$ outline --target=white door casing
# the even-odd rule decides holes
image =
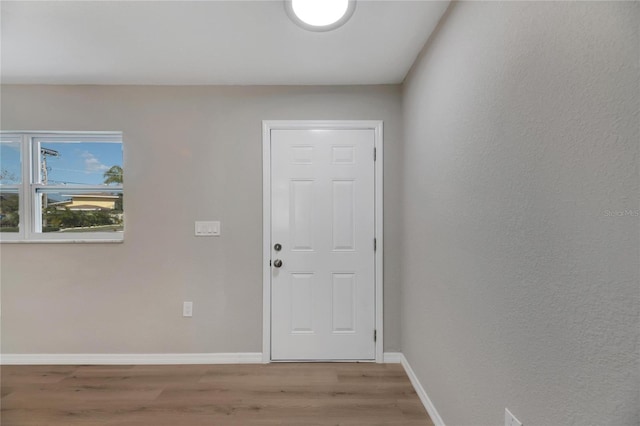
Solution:
[[[265,121],[263,125],[264,183],[264,276],[264,324],[263,357],[264,362],[294,360],[370,360],[382,361],[382,121]],[[282,246],[280,251],[273,250],[276,243]]]

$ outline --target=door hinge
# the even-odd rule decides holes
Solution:
[[[374,330],[374,342],[378,341],[377,340],[377,330]]]
[[[374,251],[377,251],[377,238],[374,238]]]
[[[374,154],[373,158],[374,156],[374,161],[378,160],[377,159],[377,148],[374,147]]]

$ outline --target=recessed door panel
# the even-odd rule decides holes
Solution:
[[[333,180],[333,198],[332,202],[333,206],[332,216],[333,222],[332,235],[333,233],[333,250],[355,250],[355,199],[354,195],[355,187],[355,182],[352,180]]]
[[[356,283],[355,274],[351,273],[333,273],[333,295],[332,302],[333,324],[332,331],[335,333],[351,333],[355,332],[356,316]]]
[[[292,164],[297,165],[312,164],[313,160],[313,146],[294,146],[291,148],[292,158]]]
[[[313,333],[313,312],[312,308],[313,304],[313,274],[305,273],[293,273],[291,276],[291,333]]]
[[[313,181],[309,180],[300,180],[292,179],[290,183],[290,225],[291,247],[295,250],[312,250],[313,246]]]
[[[346,165],[355,164],[355,146],[332,146],[332,163],[338,165],[342,164]]]

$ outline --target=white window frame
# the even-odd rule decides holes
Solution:
[[[41,141],[80,142],[122,142],[122,132],[21,132],[0,132],[0,138],[4,141],[21,141],[21,171],[22,183],[18,185],[1,185],[2,188],[14,189],[18,186],[19,200],[19,211],[20,217],[19,232],[0,232],[0,243],[118,243],[124,241],[124,232],[83,232],[61,233],[41,233],[42,214],[39,201],[37,196],[38,190],[57,191],[86,191],[90,192],[116,190],[124,191],[123,185],[112,186],[100,185],[46,185],[39,183],[39,157],[35,148]]]
[[[20,143],[20,155],[21,167],[20,171],[21,183],[17,184],[4,185],[0,185],[0,188],[15,191],[18,193],[19,199],[19,213],[20,217],[19,230],[18,232],[0,232],[0,242],[9,241],[21,241],[25,239],[25,230],[22,224],[24,220],[22,215],[25,211],[25,202],[23,189],[25,185],[25,161],[27,161],[27,157],[25,157],[25,147],[22,136],[17,134],[11,134],[1,133],[0,138],[4,142]]]

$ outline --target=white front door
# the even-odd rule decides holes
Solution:
[[[271,129],[271,360],[375,360],[374,332],[376,323],[375,308],[375,174],[374,151],[375,134],[373,129]]]

